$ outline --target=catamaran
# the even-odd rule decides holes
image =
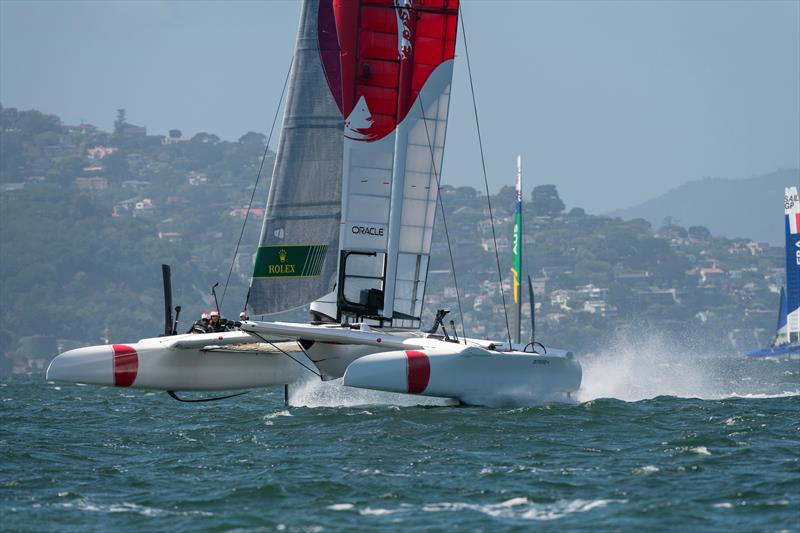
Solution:
[[[175,335],[168,315],[165,336],[129,343],[80,348],[58,355],[48,367],[47,380],[175,391],[224,390],[287,384],[297,380],[303,365],[324,380],[342,378],[345,386],[449,398],[476,405],[498,397],[528,396],[555,400],[579,390],[582,367],[569,350],[537,350],[533,343],[473,339],[458,335],[453,321],[448,332],[441,310],[432,328],[421,330],[421,318],[439,190],[459,17],[458,0],[306,0],[303,4],[281,134],[246,305],[252,316],[273,314],[309,305],[310,322],[244,321],[239,332]]]
[[[781,288],[780,295],[778,322],[775,336],[771,345],[767,347],[747,352],[745,355],[749,358],[783,358],[800,359],[800,204],[797,187],[785,187],[784,202],[786,273],[786,288]]]

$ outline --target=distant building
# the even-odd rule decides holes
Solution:
[[[647,288],[649,289],[634,289],[634,293],[639,301],[647,305],[674,305],[678,301],[677,296],[677,292],[675,288],[667,289]]]
[[[725,280],[725,272],[721,269],[717,267],[711,267],[709,268],[702,268],[699,270],[700,280],[700,286],[718,286]]]
[[[511,242],[509,238],[503,235],[497,238],[496,242],[497,248],[497,253],[505,253],[511,251]],[[490,252],[494,252],[495,248],[495,243],[494,239],[482,239],[481,245],[484,251]]]
[[[141,138],[146,137],[147,135],[146,127],[142,126],[138,126],[125,122],[119,124],[115,124],[115,134],[128,139]]]
[[[589,300],[584,303],[583,311],[587,312],[591,314],[598,314],[604,317],[605,313],[607,304],[604,300]]]
[[[10,183],[0,183],[0,192],[8,192],[12,191],[21,190],[27,185],[23,182],[12,182]]]
[[[151,181],[139,180],[127,180],[122,182],[122,188],[126,189],[130,189],[135,191],[139,191],[151,185]]]
[[[647,280],[650,276],[650,273],[647,271],[634,271],[630,270],[614,269],[614,280],[622,282],[635,282]]]
[[[187,176],[187,180],[190,185],[195,186],[199,186],[204,184],[208,182],[208,177],[207,173],[194,171],[190,171]]]
[[[91,148],[87,149],[87,155],[88,159],[95,161],[104,159],[106,157],[118,151],[118,147],[96,146]]]
[[[108,182],[106,178],[98,176],[91,177],[79,177],[75,178],[75,184],[78,190],[102,190],[108,188]]]
[[[546,292],[546,286],[548,279],[547,277],[543,277],[539,278],[533,278],[532,280],[533,292],[535,296],[543,296]]]
[[[151,198],[144,198],[134,203],[134,216],[143,216],[148,215],[155,211],[155,206]]]
[[[113,209],[112,216],[117,217],[132,216],[134,207],[137,201],[136,197],[121,201],[116,204]]]
[[[179,232],[158,232],[158,238],[162,240],[166,240],[173,243],[178,243],[182,242],[182,234]]]
[[[236,217],[244,219],[247,215],[248,211],[248,207],[243,207],[239,208],[231,208],[228,214],[232,217]],[[249,212],[251,217],[255,217],[256,219],[260,219],[264,217],[265,208],[250,208]]]
[[[167,145],[183,143],[187,142],[191,139],[184,137],[178,137],[164,136],[161,141],[162,145]]]

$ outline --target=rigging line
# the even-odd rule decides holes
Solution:
[[[461,27],[466,59],[474,113],[480,152],[484,180],[487,196],[487,201],[489,212],[492,231],[495,255],[505,319],[509,348],[511,348],[511,339],[509,321],[507,307],[503,288],[502,275],[497,245],[495,226],[493,218],[485,161],[479,122],[473,79],[471,72],[470,62],[464,21],[463,10],[459,10],[459,14],[461,19]]]
[[[251,334],[261,339],[264,343],[268,344],[288,357],[298,364],[316,375],[322,379],[321,373],[312,369],[276,345],[272,342],[266,339],[258,333],[254,332],[248,332]]]
[[[456,292],[457,302],[462,332],[462,337],[466,344],[466,338],[464,320],[464,316],[462,310],[460,295],[454,261],[446,219],[441,190],[441,181],[439,172],[436,167],[434,151],[430,137],[429,131],[422,101],[422,94],[418,94],[418,100],[426,133],[428,144],[430,151],[432,167],[437,184],[437,196],[441,209],[443,223],[454,281]]]
[[[289,67],[286,74],[280,99],[274,115],[273,121],[262,157],[257,176],[251,195],[247,211],[246,211],[240,234],[232,259],[220,302],[220,307],[224,301],[225,297],[237,255],[245,230],[254,199],[262,173],[277,120],[285,94],[292,67],[294,56],[293,54]],[[245,306],[249,303],[250,291],[248,290]]]

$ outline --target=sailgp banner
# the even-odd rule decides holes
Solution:
[[[800,204],[797,187],[789,187],[785,189],[784,204],[785,211],[786,253],[786,292],[789,334],[800,332]]]
[[[253,278],[286,277],[312,277],[320,275],[328,246],[324,245],[305,245],[283,246],[262,246],[258,248],[253,274]]]

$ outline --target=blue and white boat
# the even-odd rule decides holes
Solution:
[[[770,346],[750,351],[745,354],[748,358],[781,358],[800,359],[800,204],[796,187],[789,187],[785,189],[784,205],[785,210],[786,260],[786,290],[781,289],[778,322],[775,338]]]

